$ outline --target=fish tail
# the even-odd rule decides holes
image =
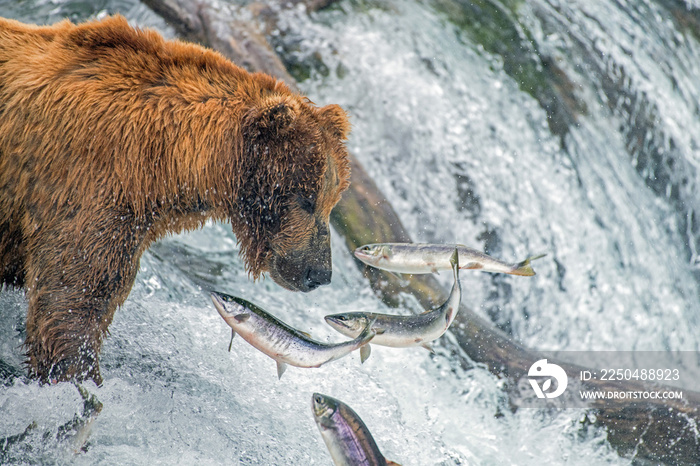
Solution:
[[[544,257],[547,254],[539,254],[541,255],[532,256],[517,264],[510,273],[510,274],[522,276],[533,276],[536,274],[534,270],[531,265],[531,261]]]

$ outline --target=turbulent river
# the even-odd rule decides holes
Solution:
[[[533,279],[463,272],[463,301],[525,346],[540,350],[649,350],[674,352],[700,351],[700,5],[695,1],[536,0],[522,1],[347,1],[310,16],[298,9],[285,14],[272,38],[306,93],[316,104],[339,103],[349,112],[354,127],[348,145],[385,194],[415,241],[465,243],[511,262],[541,252]],[[269,279],[251,283],[239,258],[236,240],[227,224],[208,224],[203,230],[163,239],[144,255],[133,290],[113,321],[101,352],[103,386],[85,385],[105,406],[94,423],[86,452],[75,456],[56,437],[57,429],[80,411],[82,403],[73,385],[44,386],[20,378],[0,385],[0,438],[19,434],[35,421],[28,437],[9,448],[5,461],[24,463],[127,464],[331,464],[311,414],[311,394],[316,391],[344,400],[360,414],[386,457],[405,465],[518,464],[630,464],[608,445],[604,431],[581,424],[582,410],[511,410],[498,378],[479,366],[463,370],[443,352],[377,347],[362,366],[357,353],[317,369],[290,368],[278,382],[274,362],[237,338],[228,353],[230,330],[215,310],[205,290],[210,288],[245,297],[320,340],[343,340],[322,321],[325,314],[355,310],[409,313],[417,306],[390,310],[376,298],[337,233],[333,239],[333,284],[306,295],[284,291]],[[137,1],[0,0],[0,15],[40,24],[68,17],[75,21],[120,12],[138,26],[155,28],[172,38],[175,33],[156,15]],[[4,289],[0,295],[0,361],[21,368],[26,302],[22,292]],[[495,46],[475,16],[481,12],[502,21],[509,48]],[[437,277],[448,286],[449,273]]]

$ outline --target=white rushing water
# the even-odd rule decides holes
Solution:
[[[656,21],[659,10],[649,1],[630,13],[614,1],[531,1],[519,8],[539,47],[561,60],[560,66],[576,79],[577,92],[588,108],[563,140],[551,133],[544,110],[504,72],[500,58],[490,55],[426,3],[395,0],[375,9],[370,2],[341,2],[340,7],[308,17],[301,12],[283,17],[284,40],[295,43],[300,58],[315,56],[330,72],[314,73],[300,85],[316,104],[339,103],[349,112],[354,128],[348,145],[387,196],[415,241],[460,242],[515,262],[535,253],[549,254],[534,264],[538,275],[530,279],[463,272],[463,302],[508,331],[527,346],[542,350],[700,350],[700,290],[693,273],[698,261],[692,246],[698,232],[684,231],[674,201],[652,191],[637,169],[628,149],[621,102],[611,107],[588,71],[593,65],[623,69],[626,88],[653,103],[659,132],[675,143],[672,155],[689,179],[678,195],[690,213],[698,209],[691,188],[698,186],[698,112],[700,48],[694,38],[675,30],[671,20]],[[229,225],[208,224],[203,230],[163,240],[144,255],[132,294],[115,316],[101,354],[103,386],[85,385],[105,406],[94,423],[87,452],[74,456],[54,440],[57,428],[79,412],[82,403],[72,385],[46,386],[20,380],[0,388],[0,437],[18,434],[34,421],[38,426],[10,451],[17,463],[136,464],[331,464],[311,414],[311,393],[320,392],[345,401],[364,419],[386,457],[405,465],[510,464],[629,464],[607,445],[604,431],[584,426],[581,411],[542,412],[526,408],[512,414],[499,379],[480,367],[465,371],[441,352],[433,356],[421,348],[402,350],[377,347],[363,366],[357,353],[317,369],[290,368],[278,382],[274,362],[237,338],[227,353],[230,331],[201,287],[210,287],[251,300],[296,327],[326,341],[344,340],[322,321],[325,314],[347,311],[409,312],[386,308],[373,294],[337,234],[333,239],[333,283],[307,295],[285,291],[268,279],[254,284],[247,278]],[[136,1],[113,1],[90,7],[83,1],[0,1],[0,14],[38,23],[120,11],[136,23],[165,30],[163,22]],[[20,290],[0,293],[0,359],[19,368],[26,303]],[[590,65],[575,58],[582,47],[571,30],[593,44],[601,63]]]

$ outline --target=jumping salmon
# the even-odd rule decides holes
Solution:
[[[233,331],[232,336],[237,333],[251,345],[276,361],[279,379],[285,371],[288,364],[298,367],[318,367],[326,363],[340,358],[359,348],[361,352],[362,363],[369,357],[370,347],[366,344],[374,337],[376,332],[369,325],[353,340],[336,344],[327,344],[313,340],[307,335],[291,327],[257,306],[243,299],[217,292],[212,292],[211,297],[217,310]]]
[[[461,269],[478,269],[483,271],[525,276],[531,276],[536,275],[529,262],[544,256],[540,255],[527,258],[523,261],[515,264],[510,264],[494,258],[476,250],[463,245],[408,243],[379,243],[366,245],[358,248],[354,251],[354,255],[365,264],[395,273],[418,274],[432,273],[450,269],[450,255],[456,246],[460,255]]]
[[[318,428],[336,466],[401,466],[397,463],[386,460],[378,448],[371,434],[362,420],[348,405],[330,396],[314,393],[312,397],[312,409]]]
[[[441,337],[452,323],[459,309],[461,297],[461,285],[459,279],[459,254],[457,248],[453,248],[453,252],[449,261],[453,271],[454,283],[448,298],[440,307],[418,315],[393,315],[359,312],[344,313],[326,316],[324,320],[335,329],[346,336],[355,337],[361,333],[370,323],[377,334],[372,341],[373,344],[394,347],[407,347],[420,345],[432,351],[429,342]]]

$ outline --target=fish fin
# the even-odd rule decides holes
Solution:
[[[228,352],[231,352],[232,345],[234,338],[236,334],[235,330],[232,329],[231,332],[231,337],[230,342],[228,348]]]
[[[374,332],[375,330],[375,335],[381,335],[385,333],[386,331],[386,329],[382,328],[373,328]]]
[[[360,348],[360,353],[361,363],[364,363],[369,357],[371,353],[371,348],[370,344],[366,344]]]
[[[276,361],[277,367],[278,380],[281,379],[282,375],[283,375],[287,368],[287,364],[283,362],[279,361]]]
[[[404,277],[401,273],[390,271],[385,271],[396,278],[401,281],[404,281]]]
[[[421,346],[429,351],[433,354],[436,354],[431,344],[427,342],[420,344],[420,346]]]
[[[298,332],[310,339],[313,339],[311,335],[307,332],[301,331]]]
[[[535,272],[531,265],[530,266],[531,261],[542,258],[547,254],[539,254],[541,255],[532,256],[517,264],[514,268],[510,273],[514,275],[527,276],[531,276],[535,275]]]
[[[241,313],[243,314],[239,314],[233,317],[237,322],[242,323],[248,320],[251,316],[249,313]]]
[[[389,460],[385,460],[387,466],[402,466],[402,465],[393,461]]]

